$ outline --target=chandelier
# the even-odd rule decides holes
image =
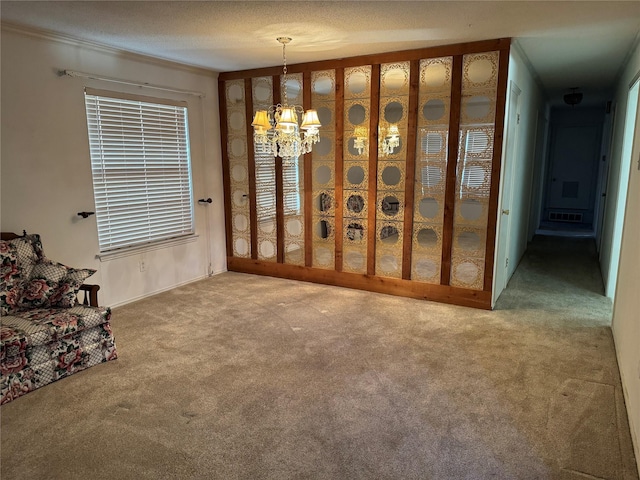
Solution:
[[[319,141],[319,130],[321,126],[316,110],[304,110],[300,105],[288,105],[287,96],[287,68],[285,47],[292,39],[288,37],[278,37],[277,41],[282,44],[283,58],[283,75],[281,85],[284,85],[284,100],[282,104],[273,105],[267,110],[257,110],[252,123],[254,130],[254,150],[256,154],[270,154],[286,159],[295,158],[303,154],[311,152],[312,145]],[[298,117],[302,115],[302,123],[299,125]]]

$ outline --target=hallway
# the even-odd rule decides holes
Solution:
[[[559,317],[555,320],[561,323],[566,320],[573,319],[585,326],[594,325],[611,326],[612,301],[604,295],[604,289],[594,238],[568,237],[552,235],[536,235],[530,243],[507,287],[496,302],[495,310],[539,309],[555,316],[566,312],[567,318]]]

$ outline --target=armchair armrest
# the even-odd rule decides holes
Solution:
[[[6,240],[6,241],[15,239],[16,238],[20,237],[21,236],[13,232],[1,232],[0,234],[1,240]],[[24,235],[26,235],[26,231],[25,230]]]
[[[95,307],[98,307],[98,291],[101,287],[99,285],[89,284],[82,284],[80,287],[80,291],[83,291],[84,293],[82,304]]]

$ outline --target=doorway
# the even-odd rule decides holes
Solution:
[[[570,234],[582,236],[594,236],[594,216],[598,174],[598,161],[600,154],[604,110],[597,108],[558,108],[551,111],[551,133],[543,215],[540,224],[541,230],[559,234]]]

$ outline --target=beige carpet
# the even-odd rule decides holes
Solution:
[[[602,285],[592,241],[542,237],[535,240],[493,312],[265,277],[227,273],[115,309],[112,323],[120,358],[35,391],[1,408],[2,479],[430,479],[638,479],[610,330],[611,302],[602,296]]]

